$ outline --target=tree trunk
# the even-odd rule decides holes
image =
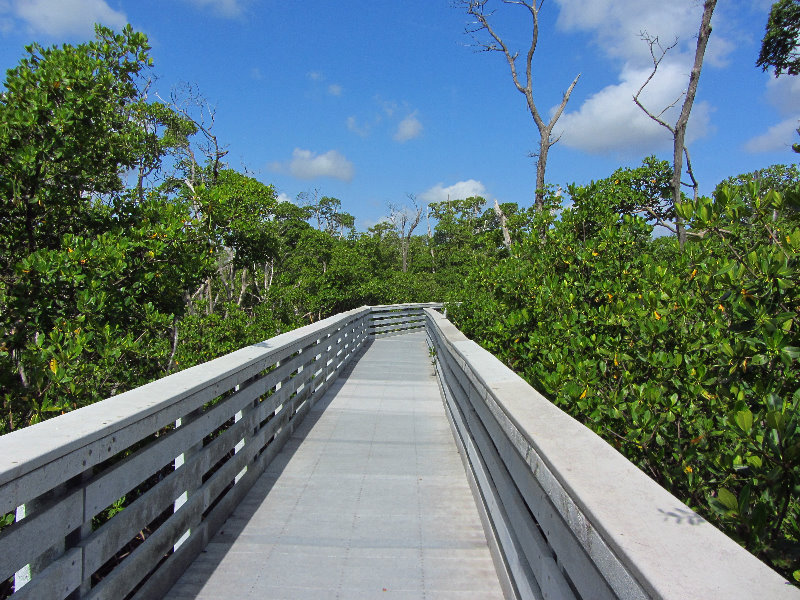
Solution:
[[[504,0],[508,4],[517,4],[527,9],[531,18],[531,39],[524,62],[525,78],[523,82],[518,71],[516,63],[519,53],[511,50],[495,30],[489,20],[493,11],[486,10],[485,6],[488,0],[461,0],[460,4],[465,7],[468,14],[476,18],[477,22],[476,28],[468,31],[474,35],[478,30],[485,30],[493,40],[489,43],[479,42],[479,46],[484,50],[502,52],[509,66],[511,76],[516,89],[525,96],[528,108],[540,134],[539,152],[537,156],[535,202],[536,210],[544,209],[545,183],[545,173],[549,148],[557,143],[559,138],[550,139],[553,128],[563,112],[573,90],[578,81],[580,73],[573,81],[563,96],[560,104],[552,114],[549,121],[545,122],[536,106],[533,95],[533,76],[532,61],[538,43],[539,27],[539,14],[542,4],[525,0]]]
[[[535,206],[537,211],[542,211],[544,208],[545,182],[545,173],[547,160],[550,146],[549,143],[549,131],[546,138],[543,133],[540,142],[540,148],[536,167],[536,179]]]
[[[683,156],[685,144],[685,133],[691,111],[696,94],[707,44],[712,30],[710,22],[717,0],[706,0],[704,4],[704,10],[699,31],[695,56],[685,99],[674,131],[673,178],[673,201],[676,206],[681,200],[681,176],[683,164]],[[681,218],[676,216],[676,226],[679,243],[681,248],[685,246],[686,238],[685,228]]]
[[[665,111],[656,115],[643,106],[639,99],[642,92],[654,77],[660,64],[667,52],[678,43],[661,50],[660,56],[656,57],[655,46],[661,47],[657,38],[651,38],[643,34],[644,39],[650,43],[650,50],[654,66],[653,71],[634,96],[634,101],[650,118],[670,131],[673,136],[673,175],[671,183],[673,208],[682,201],[682,188],[683,154],[687,155],[687,170],[692,180],[692,185],[696,198],[698,185],[693,173],[688,151],[685,145],[686,128],[696,94],[707,44],[712,30],[710,22],[717,0],[704,0],[704,10],[698,35],[694,62],[684,100],[678,120],[674,126],[668,123],[661,118]],[[681,250],[686,243],[687,235],[683,219],[676,213],[675,220],[675,229]],[[677,104],[677,100],[667,108]]]
[[[511,240],[509,231],[507,227],[507,219],[500,206],[497,200],[495,198],[494,205],[494,210],[499,220],[504,240],[504,244],[509,251],[511,250]]]

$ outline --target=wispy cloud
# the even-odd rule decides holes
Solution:
[[[383,112],[387,117],[392,118],[397,111],[399,107],[397,102],[389,100],[383,100],[380,96],[376,96],[376,102],[380,105]]]
[[[270,163],[269,167],[272,171],[288,173],[296,178],[305,180],[323,177],[328,177],[350,182],[354,176],[354,165],[335,149],[322,154],[318,154],[306,149],[294,148],[291,161]]]
[[[363,138],[368,137],[371,131],[371,126],[367,123],[360,123],[355,116],[349,116],[346,121],[346,125],[348,130],[358,135]]]
[[[795,77],[784,76],[779,78],[769,77],[766,86],[765,97],[768,103],[774,107],[783,119],[778,123],[773,125],[765,132],[748,140],[744,146],[745,150],[752,153],[766,152],[786,150],[799,141],[797,131],[800,121],[800,84]]]
[[[94,23],[100,23],[118,29],[122,27],[129,21],[125,13],[112,9],[105,0],[13,0],[12,2],[0,3],[0,14],[4,13],[22,22],[33,32],[56,36],[79,36],[88,38],[93,37]]]
[[[423,133],[423,126],[417,117],[417,111],[415,111],[401,120],[397,127],[396,131],[393,137],[398,142],[402,143],[418,137]]]
[[[450,200],[456,200],[479,196],[486,197],[487,191],[484,185],[479,181],[470,178],[469,180],[461,181],[449,186],[445,186],[440,183],[430,188],[419,195],[419,199],[428,204]]]
[[[785,150],[790,151],[792,144],[799,142],[798,137],[797,130],[800,125],[800,119],[797,117],[791,117],[780,122],[772,126],[764,133],[754,137],[747,141],[744,146],[745,150],[752,153],[771,152]]]
[[[326,75],[321,71],[314,70],[307,73],[307,77],[309,80],[318,84],[324,84],[327,80]],[[332,96],[341,96],[344,91],[342,85],[334,82],[328,84],[326,88],[327,93]]]
[[[421,136],[425,129],[418,115],[418,111],[413,109],[406,102],[400,103],[393,100],[387,100],[378,95],[374,97],[375,106],[371,117],[363,117],[349,116],[346,120],[346,125],[348,130],[363,138],[368,137],[379,125],[386,124],[381,129],[392,137],[396,142],[403,143]],[[401,119],[398,119],[403,112],[407,115]]]
[[[186,0],[189,2],[203,9],[207,8],[211,9],[214,13],[221,17],[228,18],[234,18],[239,17],[244,14],[246,0]]]

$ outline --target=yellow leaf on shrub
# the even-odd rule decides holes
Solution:
[[[49,362],[49,366],[50,370],[54,373],[56,373],[58,368],[57,362],[55,358],[51,358]]]

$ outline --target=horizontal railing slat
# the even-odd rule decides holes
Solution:
[[[36,577],[12,596],[13,600],[62,600],[79,587],[81,583],[81,551],[77,548],[72,548],[53,562]]]
[[[83,500],[81,491],[75,491],[46,507],[41,507],[39,511],[5,528],[0,534],[0,577],[0,581],[7,579],[22,567],[37,557],[53,545],[53,539],[66,536],[70,532],[80,526],[83,521]]]
[[[157,423],[148,426],[147,435],[190,412],[234,385],[257,374],[269,360],[277,360],[276,356],[292,354],[303,347],[309,339],[317,339],[341,326],[339,321],[350,321],[369,313],[367,308],[344,313],[278,336],[113,397],[43,422],[32,428],[23,428],[0,437],[0,455],[6,458],[0,466],[0,513],[8,511],[6,484],[12,481],[20,482],[24,476],[45,465],[53,465],[55,460],[71,455],[72,451],[87,449],[86,457],[81,456],[77,464],[59,464],[55,471],[70,477],[130,446],[139,434],[130,427],[167,407],[173,408],[173,414],[167,414]],[[177,403],[194,398],[193,402],[185,409]]]

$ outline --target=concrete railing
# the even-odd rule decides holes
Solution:
[[[619,598],[716,599],[799,598],[800,591],[664,490],[594,433],[549,402],[491,354],[467,338],[438,312],[426,309],[426,324],[446,404],[469,471],[497,550],[496,564],[518,598],[577,598],[596,600]]]
[[[111,599],[160,597],[200,551],[272,459],[316,399],[320,397],[368,338],[371,314],[367,306],[292,331],[76,411],[0,437],[0,518],[14,514],[14,522],[0,531],[0,583],[14,577],[14,599],[104,598]]]

